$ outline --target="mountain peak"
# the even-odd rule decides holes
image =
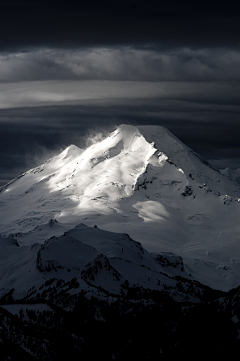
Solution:
[[[81,154],[83,151],[83,150],[75,145],[72,144],[70,145],[60,154],[64,157],[74,157]]]

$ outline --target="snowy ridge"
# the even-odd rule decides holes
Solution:
[[[1,287],[0,298],[10,293],[14,299],[26,299],[31,300],[49,297],[53,289],[48,287],[54,280],[55,284],[73,284],[73,287],[67,290],[72,294],[83,290],[95,296],[99,291],[119,295],[123,292],[123,284],[128,284],[130,288],[137,284],[143,287],[161,291],[167,288],[173,297],[178,301],[199,302],[199,293],[205,290],[204,286],[195,282],[185,269],[181,258],[170,254],[165,254],[154,256],[142,247],[140,243],[133,240],[126,234],[120,234],[89,227],[81,224],[58,237],[52,237],[41,244],[35,243],[30,246],[20,246],[12,238],[4,239],[0,238],[1,258]],[[182,291],[177,291],[176,286],[179,280],[180,276],[185,287]],[[188,289],[193,290],[188,293]]]
[[[131,239],[128,235],[109,232],[93,228],[81,224],[58,237],[52,237],[41,244],[35,243],[31,246],[19,246],[13,238],[0,238],[1,256],[1,296],[14,289],[14,297],[20,299],[30,294],[32,289],[35,288],[34,297],[40,292],[43,283],[52,278],[61,279],[67,282],[76,278],[81,285],[82,289],[86,289],[90,284],[94,293],[95,288],[101,286],[105,291],[119,293],[121,289],[121,285],[126,279],[131,285],[139,283],[148,287],[161,290],[166,284],[174,289],[176,282],[172,276],[178,275],[189,278],[183,267],[174,270],[175,262],[165,257],[159,256],[157,260],[138,243]],[[175,296],[186,298],[186,293]],[[188,300],[195,300],[192,295]]]
[[[220,169],[221,174],[225,175],[227,177],[233,181],[236,182],[237,185],[240,185],[240,168],[236,169],[226,168],[224,169]]]

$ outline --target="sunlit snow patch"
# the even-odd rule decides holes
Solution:
[[[133,207],[139,211],[139,217],[143,218],[145,222],[163,221],[166,222],[166,218],[170,216],[165,207],[160,202],[154,201],[148,201],[144,202],[137,202]]]

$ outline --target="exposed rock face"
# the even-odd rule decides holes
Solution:
[[[108,275],[112,276],[113,280],[120,281],[122,277],[119,272],[116,271],[111,265],[108,259],[105,255],[101,254],[97,257],[93,260],[94,261],[88,263],[84,268],[81,273],[81,276],[84,280],[89,281],[95,281],[97,277],[103,273],[106,275],[104,276]]]

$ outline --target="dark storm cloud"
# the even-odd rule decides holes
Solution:
[[[225,1],[203,1],[199,2],[189,1],[161,1],[157,0],[145,1],[109,1],[65,1],[47,0],[29,1],[6,0],[1,2],[0,9],[0,46],[2,50],[13,49],[26,49],[33,46],[66,47],[81,47],[115,45],[131,45],[142,46],[147,44],[151,46],[172,47],[185,45],[201,47],[212,46],[235,46],[239,44],[239,31],[240,27],[237,2]]]

